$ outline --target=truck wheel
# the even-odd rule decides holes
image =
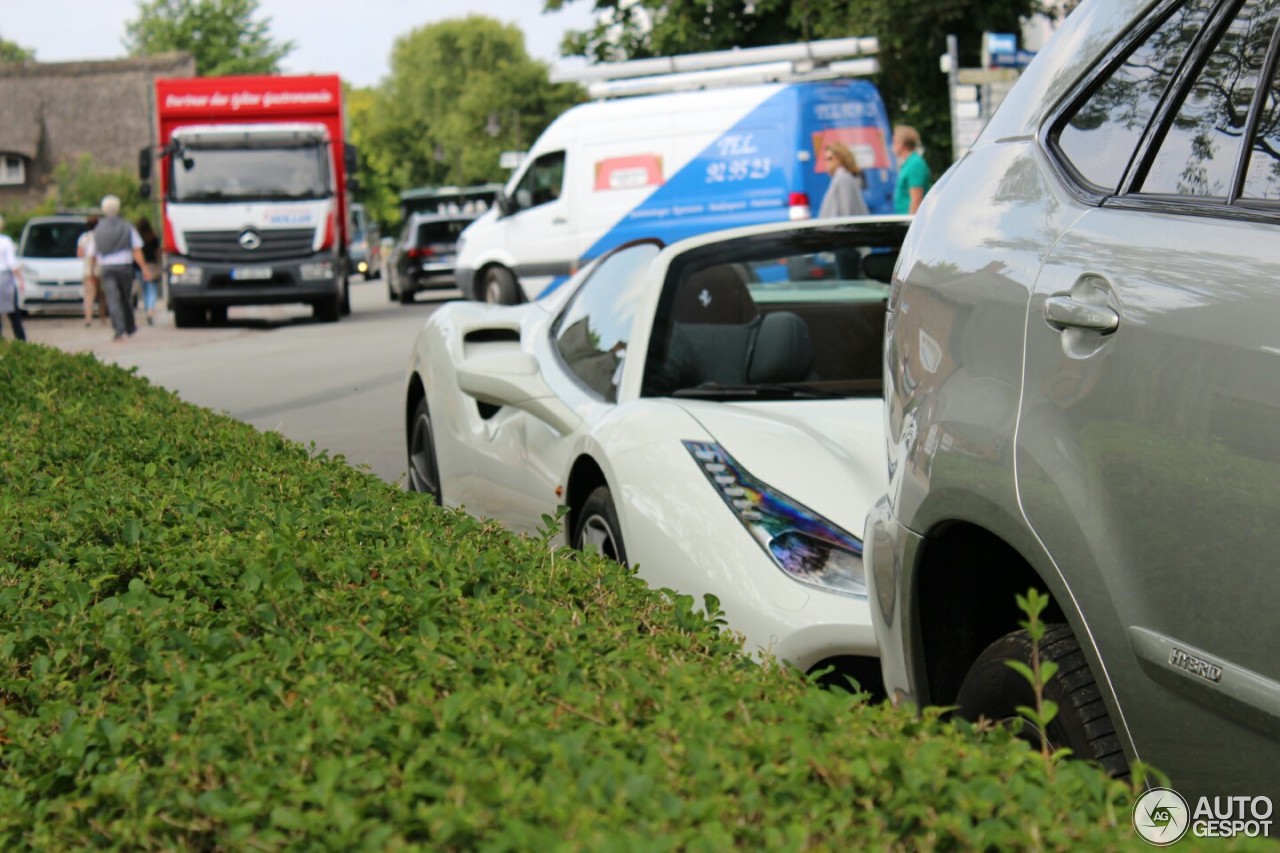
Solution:
[[[174,323],[176,328],[189,328],[203,325],[205,318],[205,308],[197,306],[173,305]]]
[[[511,272],[503,267],[495,266],[488,269],[485,276],[481,294],[483,301],[490,304],[511,305],[516,304],[516,282]]]
[[[350,291],[349,279],[344,278],[342,284],[340,306],[339,310],[342,316],[347,316],[351,314]]]
[[[323,323],[336,322],[340,319],[341,313],[341,298],[339,294],[320,302],[313,304],[313,313],[316,320]]]
[[[208,309],[208,314],[210,322],[215,325],[221,325],[226,324],[228,316],[228,306],[213,306]]]
[[[1047,735],[1052,748],[1070,747],[1074,757],[1096,762],[1110,775],[1121,778],[1129,776],[1129,768],[1094,677],[1074,635],[1066,624],[1049,624],[1039,646],[1041,660],[1057,662],[1058,672],[1045,684],[1045,697],[1058,704],[1058,713],[1048,727]],[[965,677],[956,700],[957,714],[972,721],[984,716],[987,720],[1017,724],[1021,737],[1039,746],[1039,730],[1017,713],[1017,706],[1034,706],[1034,696],[1031,686],[1021,674],[1007,665],[1006,661],[1015,660],[1031,666],[1031,638],[1026,630],[1018,630],[1000,638],[987,647],[974,663]]]

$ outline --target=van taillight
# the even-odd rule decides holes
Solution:
[[[433,257],[435,253],[433,249],[429,247],[415,247],[407,250],[406,255],[412,259],[425,259]]]
[[[801,220],[811,218],[812,215],[810,207],[809,196],[803,192],[791,192],[789,198],[789,218],[792,220]]]

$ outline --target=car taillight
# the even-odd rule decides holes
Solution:
[[[801,220],[810,218],[812,217],[809,198],[807,193],[799,192],[791,192],[789,198],[789,218],[792,220]]]
[[[429,247],[415,247],[407,250],[407,256],[412,259],[425,259],[433,257],[435,253],[433,249]]]

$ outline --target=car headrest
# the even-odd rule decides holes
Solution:
[[[677,291],[671,317],[675,323],[692,324],[739,325],[748,323],[757,317],[759,312],[750,294],[743,276],[737,267],[731,264],[721,264],[694,273],[684,280]]]
[[[893,270],[898,258],[898,251],[884,251],[882,252],[871,252],[862,258],[862,270],[865,277],[877,281],[887,284],[891,282]]]
[[[807,325],[802,318],[791,312],[782,311],[768,314],[763,317],[749,361],[747,372],[747,382],[754,384],[771,384],[803,381],[808,378],[814,361],[814,354]]]

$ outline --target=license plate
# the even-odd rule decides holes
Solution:
[[[266,280],[271,278],[273,274],[272,268],[268,267],[238,267],[230,269],[230,276],[233,280],[240,281],[247,281]]]

